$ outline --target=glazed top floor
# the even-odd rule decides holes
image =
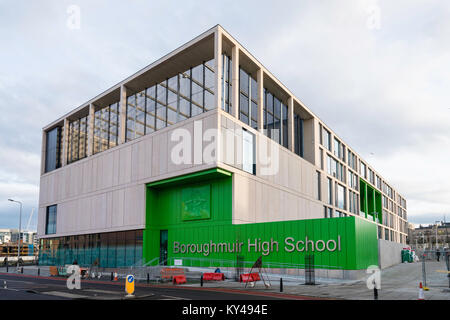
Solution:
[[[225,110],[225,104],[239,107],[240,87],[240,74],[244,74],[250,81],[249,88],[255,83],[257,93],[255,97],[248,92],[249,106],[251,110],[253,101],[258,110],[255,116],[255,125],[252,127],[252,116],[248,121],[248,126],[261,132],[263,128],[263,108],[267,102],[266,91],[284,106],[291,108],[291,113],[296,115],[303,120],[315,120],[319,126],[329,132],[331,141],[337,140],[356,156],[357,167],[356,172],[360,173],[361,164],[381,179],[383,184],[393,190],[377,172],[372,168],[307,107],[281,82],[219,24],[210,29],[173,51],[127,78],[73,110],[43,128],[44,133],[58,127],[64,127],[65,123],[79,120],[105,108],[117,104],[117,113],[121,112],[121,105],[127,105],[129,98],[143,91],[156,86],[165,80],[168,88],[170,79],[200,65],[206,70],[210,71],[210,78],[202,81],[205,86],[203,93],[203,113],[211,108],[221,108]],[[120,127],[126,127],[126,123],[117,123],[116,133],[118,144],[128,142],[127,133]],[[295,139],[291,127],[285,144],[280,140],[281,145],[293,151]],[[395,190],[391,198],[406,209],[406,201]],[[228,65],[233,69],[229,77],[230,87],[223,84],[227,82],[227,61],[232,62]],[[238,108],[231,108],[227,111],[239,119]],[[313,138],[317,146],[322,139],[317,136]],[[314,135],[323,135],[322,130],[314,130]],[[210,91],[206,86],[206,81],[210,81]],[[204,96],[208,95],[208,107]],[[61,147],[64,154],[69,151]],[[288,125],[293,127],[291,118]],[[227,91],[234,84],[234,89]],[[202,71],[205,79],[206,71]],[[125,110],[125,118],[129,118]],[[157,125],[155,120],[155,131]]]

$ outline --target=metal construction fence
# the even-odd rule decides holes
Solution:
[[[439,250],[433,249],[417,249],[415,251],[420,260],[435,260],[437,261],[441,259],[445,261],[445,257],[449,255],[450,254],[450,250],[448,249],[437,249]]]
[[[256,261],[245,261],[242,256],[237,256],[235,260],[230,260],[186,257],[187,258],[170,258],[162,262],[157,258],[145,263],[139,263],[130,267],[120,274],[130,273],[135,275],[136,280],[142,280],[159,281],[161,270],[164,268],[184,268],[187,272],[193,276],[201,274],[203,272],[211,272],[218,268],[229,279],[234,279],[238,281],[241,274],[250,271]],[[288,277],[308,277],[310,283],[314,284],[315,280],[315,269],[344,270],[341,266],[318,265],[314,264],[314,255],[309,255],[304,264],[299,264],[271,262],[262,261],[262,269],[265,274],[274,278],[281,275]]]

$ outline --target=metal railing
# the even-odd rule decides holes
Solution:
[[[241,259],[232,260],[226,259],[214,259],[199,257],[173,257],[169,258],[165,261],[161,262],[159,257],[157,257],[147,262],[141,261],[126,269],[120,276],[124,277],[128,274],[133,274],[136,280],[161,281],[161,270],[164,268],[171,268],[176,267],[185,269],[186,276],[192,274],[197,276],[199,272],[213,272],[219,267],[228,279],[239,279],[239,274],[247,272],[251,269],[255,262]],[[272,262],[264,262],[264,259],[262,265],[265,273],[272,276],[279,275],[284,275],[291,276],[295,278],[300,276],[303,277],[306,269],[311,270],[317,269],[340,270],[344,268],[340,266],[320,265],[314,264],[314,260],[309,260],[304,264]]]

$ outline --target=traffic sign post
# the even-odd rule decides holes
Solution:
[[[127,293],[126,297],[134,297],[135,285],[135,279],[133,275],[127,275],[125,281],[126,282],[125,286],[125,290]]]

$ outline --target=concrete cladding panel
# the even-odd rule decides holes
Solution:
[[[176,141],[171,141],[172,133],[181,128],[190,133],[186,141],[190,142],[187,146],[194,148],[195,139],[199,139],[198,146],[205,148],[217,142],[212,140],[206,144],[202,141],[204,131],[217,127],[218,110],[208,112],[140,138],[99,153],[40,176],[39,219],[38,236],[45,236],[45,224],[46,206],[57,204],[57,225],[56,234],[48,236],[55,237],[61,235],[90,233],[143,228],[145,224],[145,184],[149,182],[189,173],[216,166],[216,162],[180,163],[173,161],[171,153]],[[194,120],[202,130],[197,138],[193,136]]]
[[[239,172],[235,172],[233,176],[234,181],[233,196],[233,203],[234,207],[233,216],[233,223],[245,223],[268,222],[288,220],[295,220],[323,218],[323,205],[319,202],[304,194],[282,186],[267,181],[251,175]]]

